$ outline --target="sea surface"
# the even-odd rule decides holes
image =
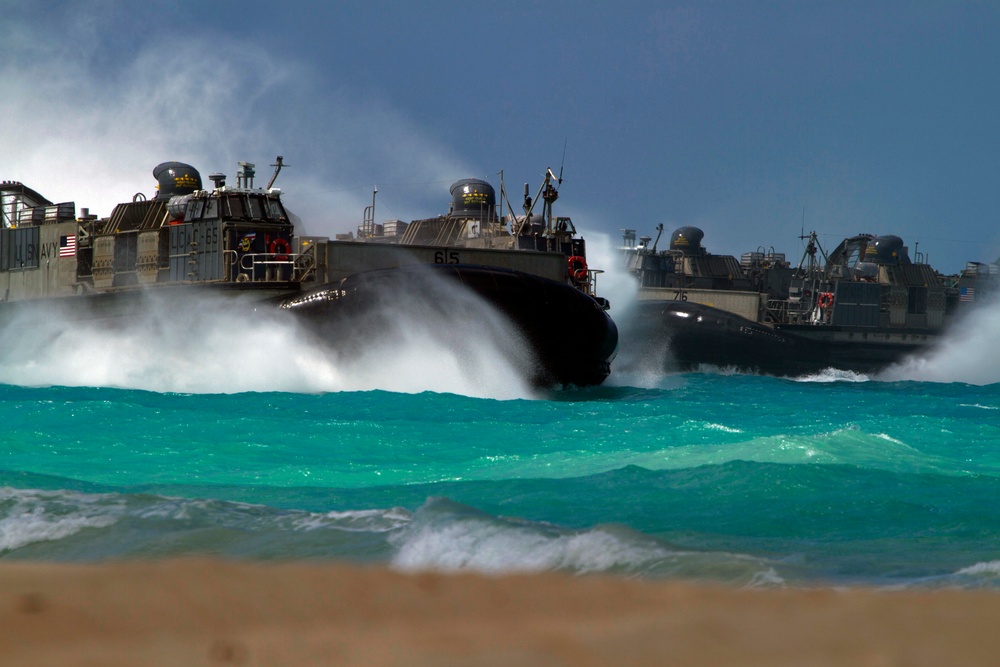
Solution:
[[[610,381],[601,387],[540,392],[525,386],[498,356],[469,359],[469,348],[415,338],[377,349],[361,363],[330,359],[286,331],[220,322],[160,321],[152,331],[88,331],[85,327],[5,330],[0,371],[0,559],[82,563],[202,555],[259,561],[296,559],[382,564],[406,571],[559,572],[712,582],[748,587],[837,586],[998,588],[1000,582],[1000,354],[995,349],[998,314],[990,311],[931,358],[873,377],[833,372],[795,379],[742,375],[718,369],[679,374],[622,350]]]

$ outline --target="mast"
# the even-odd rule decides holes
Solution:
[[[265,189],[266,190],[270,190],[274,184],[279,173],[284,165],[283,158],[280,154],[276,159],[276,163],[275,163],[270,166],[275,167],[275,170]]]

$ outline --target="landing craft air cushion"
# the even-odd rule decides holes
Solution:
[[[357,238],[350,234],[338,239],[298,235],[274,182],[284,163],[279,155],[268,187],[254,188],[254,164],[240,162],[235,187],[226,184],[224,174],[211,174],[212,189],[204,189],[198,170],[179,162],[161,163],[154,170],[158,190],[151,200],[139,193],[131,201],[117,205],[109,218],[99,218],[84,207],[76,218],[74,203],[54,204],[19,182],[0,183],[0,319],[30,313],[42,306],[55,306],[70,320],[129,321],[141,303],[152,297],[165,306],[183,308],[200,294],[233,299],[255,312],[294,318],[334,347],[351,336],[372,336],[379,332],[356,330],[362,314],[387,303],[389,293],[433,303],[458,289],[488,304],[517,327],[533,362],[527,374],[537,386],[600,384],[608,375],[617,349],[618,330],[607,312],[609,303],[595,295],[596,272],[578,270],[587,255],[584,240],[577,237],[568,218],[551,218],[551,203],[559,196],[548,171],[542,189],[546,218],[534,214],[527,198],[525,216],[502,216],[491,185],[471,178],[453,185],[452,211],[435,219],[375,225],[373,207],[366,214]]]
[[[736,257],[708,253],[702,245],[703,231],[686,225],[672,232],[668,249],[657,252],[659,238],[643,237],[637,245],[634,230],[625,230],[624,256],[626,267],[639,283],[638,301],[631,314],[623,344],[641,346],[645,352],[665,359],[665,370],[694,370],[704,365],[784,376],[794,376],[832,369],[874,374],[900,361],[930,353],[948,331],[960,326],[970,307],[1000,290],[1000,272],[995,264],[968,263],[960,275],[944,276],[935,271],[919,253],[913,261],[900,236],[861,234],[843,240],[829,255],[820,245],[815,232],[802,237],[807,243],[800,263],[794,267],[782,253],[760,249]]]

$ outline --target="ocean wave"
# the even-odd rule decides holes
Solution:
[[[412,520],[412,513],[400,507],[394,507],[386,510],[380,509],[349,511],[335,511],[322,514],[316,513],[307,513],[297,519],[293,524],[296,529],[303,530],[313,530],[334,527],[338,530],[348,532],[385,533],[393,531],[408,525]]]
[[[411,521],[411,514],[403,508],[321,512],[276,508],[263,505],[214,499],[169,497],[148,494],[82,493],[65,490],[41,490],[0,487],[0,555],[63,560],[101,560],[106,558],[224,554],[245,558],[294,557],[338,557],[355,551],[357,541],[397,530]]]
[[[627,452],[619,461],[624,464],[640,466],[652,470],[668,470],[690,468],[706,465],[720,465],[736,461],[767,463],[814,465],[849,465],[868,469],[898,472],[923,472],[964,475],[973,470],[980,473],[997,473],[996,466],[990,462],[965,461],[958,467],[954,459],[921,451],[903,440],[883,432],[868,432],[855,424],[822,432],[793,432],[711,443],[697,443],[686,445],[675,445],[647,452]],[[700,423],[696,428],[728,435],[744,435],[740,429],[712,423]]]
[[[0,490],[0,554],[8,553],[34,543],[60,540],[78,533],[87,528],[104,528],[116,523],[125,510],[125,503],[114,495],[104,494],[84,494],[67,491],[22,490],[3,486]]]
[[[807,383],[825,383],[844,382],[861,383],[870,381],[871,377],[867,374],[850,371],[831,368],[828,368],[818,372],[790,378],[792,381]]]
[[[413,523],[389,538],[398,550],[392,560],[392,566],[403,571],[473,571],[490,574],[531,573],[549,571],[562,571],[577,574],[599,573],[649,577],[684,577],[751,586],[776,586],[785,584],[773,565],[761,559],[737,554],[697,552],[679,549],[621,525],[600,525],[584,530],[569,530],[546,524],[493,516],[442,498],[431,498],[416,512]]]
[[[960,569],[956,574],[960,575],[995,578],[1000,578],[1000,560],[993,560],[995,561],[981,562],[965,568]]]
[[[492,515],[440,497],[428,499],[415,513],[399,507],[318,512],[282,509],[248,503],[200,498],[180,498],[151,495],[28,490],[0,487],[0,554],[9,557],[86,562],[116,558],[222,555],[253,559],[286,558],[357,558],[370,562],[384,562],[400,570],[472,571],[494,573],[560,571],[578,574],[602,573],[655,578],[677,577],[750,586],[777,586],[785,584],[773,563],[746,555],[681,549],[620,524],[602,524],[583,529],[568,529],[554,524]]]

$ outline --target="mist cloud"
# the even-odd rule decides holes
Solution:
[[[13,19],[0,28],[4,96],[0,97],[6,180],[19,180],[54,201],[72,201],[100,216],[109,216],[114,206],[140,192],[150,197],[156,190],[151,168],[167,159],[187,162],[198,168],[206,182],[208,172],[223,171],[234,183],[237,160],[257,163],[257,186],[265,185],[275,156],[281,154],[290,166],[276,184],[286,192],[286,204],[304,220],[310,234],[330,234],[355,228],[371,198],[371,187],[381,182],[402,184],[391,192],[395,203],[415,210],[411,217],[447,212],[447,184],[471,172],[435,138],[424,134],[403,114],[365,92],[338,86],[336,79],[294,59],[277,56],[263,44],[210,32],[150,31],[155,37],[135,45],[116,43],[108,35],[123,8],[98,2],[74,5],[65,17],[42,24],[29,19]],[[73,35],[73,40],[52,39],[59,34]]]

